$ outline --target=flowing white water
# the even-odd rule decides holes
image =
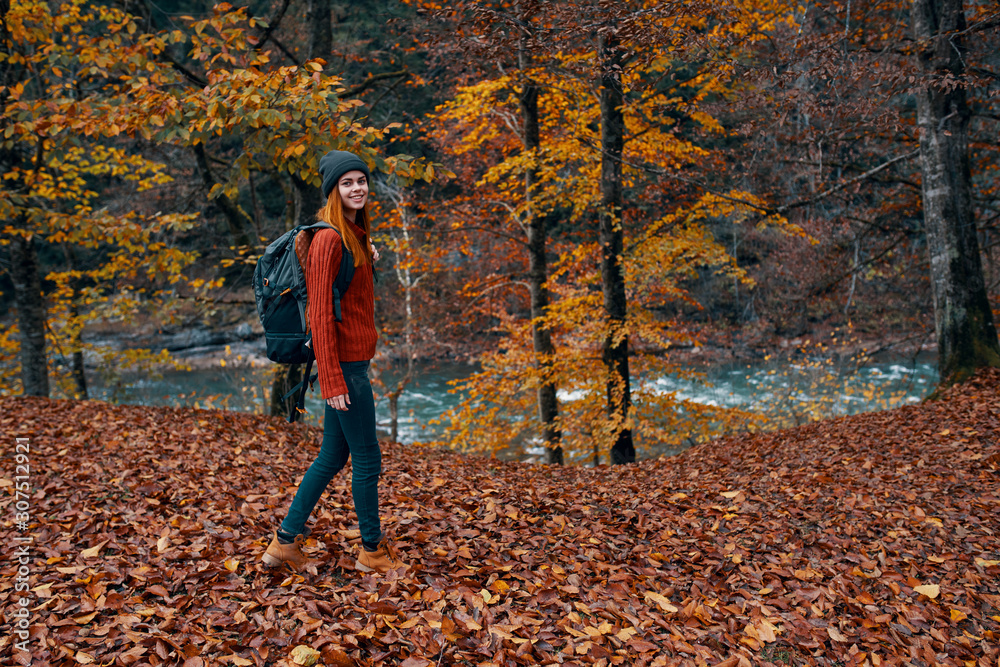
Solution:
[[[762,411],[773,409],[794,411],[809,406],[831,416],[883,409],[886,396],[894,395],[896,404],[919,401],[932,390],[938,379],[933,359],[923,358],[905,363],[896,361],[872,364],[859,370],[835,367],[827,363],[765,364],[720,367],[706,372],[703,380],[670,376],[634,379],[635,385],[651,392],[673,393],[677,398],[705,405]],[[158,378],[143,375],[110,385],[94,377],[92,397],[133,404],[211,407],[263,413],[270,380],[270,367],[256,368],[231,362],[226,365],[183,372],[171,371]],[[431,438],[436,430],[427,424],[459,401],[448,382],[466,377],[474,368],[459,364],[422,364],[399,402],[399,438],[406,443]],[[373,368],[377,395],[383,395],[400,374],[399,370]],[[324,408],[317,388],[307,395],[307,421],[319,425]],[[382,430],[389,431],[389,402],[383,397],[377,402],[377,419]],[[558,392],[563,402],[585,399],[581,392]]]

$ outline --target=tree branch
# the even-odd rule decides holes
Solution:
[[[962,35],[974,32],[983,32],[996,27],[1000,27],[1000,11],[991,16],[970,25],[964,30],[955,33],[955,35]]]
[[[236,245],[247,245],[251,244],[246,232],[247,227],[253,227],[253,220],[225,194],[221,194],[212,200],[222,212],[227,222]],[[209,166],[209,159],[203,143],[198,143],[192,147],[194,151],[199,170],[204,184],[209,194],[217,182]]]
[[[907,153],[896,157],[849,180],[832,187],[808,199],[800,200],[774,208],[764,207],[754,203],[718,192],[708,187],[703,183],[683,177],[673,172],[637,164],[621,159],[622,164],[641,171],[667,177],[702,189],[726,201],[742,205],[767,215],[783,215],[790,210],[813,204],[868,178],[899,162],[909,159],[919,154],[919,148]],[[603,150],[594,146],[583,137],[577,137],[578,142],[593,148],[604,154]]]
[[[279,49],[293,64],[297,66],[301,66],[301,62],[295,55],[291,53],[289,49],[285,47],[283,43],[278,40],[277,38],[272,36],[271,40]]]
[[[523,246],[528,245],[525,241],[515,236],[494,230],[486,227],[476,226],[461,226],[463,227],[441,230],[436,230],[430,233],[436,233],[440,234],[473,231],[479,231],[487,233],[497,237],[506,239]]]
[[[345,90],[341,94],[341,98],[353,97],[361,93],[377,81],[409,75],[409,70],[404,69],[399,71],[382,73],[373,75],[369,74],[365,80],[354,86]]]
[[[896,163],[909,159],[919,154],[919,148],[907,153],[896,157],[851,179],[826,190],[811,198],[780,206],[773,212],[782,215],[786,212],[794,208],[810,205],[828,197],[850,186],[866,179]]]
[[[173,69],[180,73],[186,79],[200,88],[204,88],[208,85],[207,81],[191,71],[178,61],[168,52],[164,51],[163,53]]]
[[[900,235],[900,237],[876,254],[869,257],[849,270],[830,280],[824,285],[810,291],[809,298],[821,296],[832,290],[835,286],[855,273],[861,268],[869,266],[880,260],[898,247],[905,240],[905,236]]]
[[[272,37],[274,31],[280,23],[290,3],[290,0],[283,0],[282,4],[273,18],[268,21],[268,25],[262,34],[257,48],[263,47]]]

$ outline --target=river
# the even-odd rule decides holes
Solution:
[[[918,402],[931,392],[938,381],[933,355],[924,355],[915,359],[889,360],[870,364],[856,371],[846,364],[842,367],[823,361],[779,364],[772,362],[722,366],[709,369],[701,380],[693,380],[670,376],[649,379],[655,391],[676,392],[677,397],[710,405],[780,412],[798,422],[794,412],[808,405],[821,410],[826,417],[884,409],[890,396],[893,405]],[[110,386],[95,376],[91,382],[91,397],[128,404],[185,406],[263,412],[269,384],[270,366],[249,366],[230,353],[228,363],[187,371],[166,371],[160,376],[122,377],[122,382]],[[400,399],[399,420],[400,440],[407,443],[428,439],[434,433],[427,423],[458,402],[449,382],[467,377],[474,368],[463,364],[420,364],[417,376]],[[318,424],[323,408],[317,388],[307,395],[307,422]],[[389,432],[388,400],[380,399],[375,407],[380,428]],[[389,367],[376,375],[393,384],[399,372]],[[574,398],[561,394],[561,400]]]

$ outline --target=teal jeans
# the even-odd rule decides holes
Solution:
[[[352,492],[363,543],[367,549],[374,550],[382,539],[378,506],[378,483],[381,472],[381,453],[377,438],[373,391],[367,374],[369,361],[340,363],[351,401],[347,411],[339,411],[327,405],[325,409],[323,438],[320,451],[302,479],[287,515],[281,525],[282,532],[292,536],[304,533],[306,523],[317,502],[334,476],[343,469],[349,458],[352,462]]]

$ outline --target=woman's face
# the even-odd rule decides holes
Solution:
[[[369,186],[365,174],[359,170],[352,170],[342,175],[339,180],[338,187],[341,199],[346,210],[355,212],[362,209],[366,202],[369,190]]]

